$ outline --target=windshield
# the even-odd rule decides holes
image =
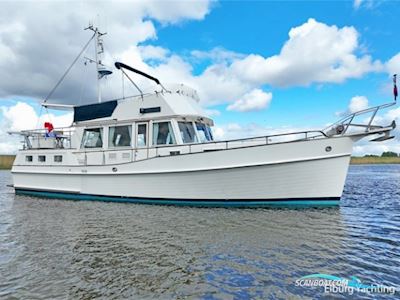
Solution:
[[[178,122],[179,130],[184,144],[185,143],[194,143],[198,142],[195,130],[192,122]]]
[[[205,124],[198,122],[196,122],[196,127],[198,134],[200,138],[200,142],[205,142],[212,141],[213,139],[210,127]]]
[[[176,144],[171,124],[171,122],[159,122],[153,124],[153,145]]]

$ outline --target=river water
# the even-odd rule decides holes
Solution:
[[[329,295],[324,293],[324,287],[296,286],[296,280],[305,275],[321,273],[347,278],[355,276],[365,284],[376,284],[400,288],[400,165],[375,165],[371,166],[351,166],[340,208],[310,209],[250,209],[194,208],[43,199],[14,195],[13,189],[5,186],[12,182],[9,171],[0,171],[0,298],[9,299],[157,299],[244,299],[253,298],[257,299],[320,298],[327,296],[346,298],[350,296],[348,291]],[[394,294],[373,294],[357,291],[351,296],[355,299],[399,298],[399,290]]]

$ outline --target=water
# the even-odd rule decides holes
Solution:
[[[129,298],[133,299],[176,298],[231,299],[324,298],[323,288],[300,287],[295,285],[296,279],[312,273],[324,273],[345,277],[356,276],[365,284],[379,284],[400,287],[400,165],[351,166],[340,208],[320,209],[225,209],[189,208],[94,202],[79,202],[41,199],[14,195],[12,189],[4,186],[12,182],[9,171],[0,171],[0,299],[90,299],[94,298],[111,299]],[[395,295],[370,295],[358,292],[353,298],[395,298],[400,292]],[[347,298],[348,294],[333,295],[339,298]]]

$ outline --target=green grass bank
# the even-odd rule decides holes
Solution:
[[[13,163],[15,158],[15,155],[0,155],[0,169],[11,169]]]
[[[351,164],[396,164],[400,164],[400,157],[352,157],[351,160]]]

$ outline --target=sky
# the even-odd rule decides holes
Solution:
[[[107,33],[104,37],[104,63],[111,67],[118,60],[158,77],[162,83],[183,83],[196,89],[200,97],[200,103],[215,122],[214,134],[217,138],[224,139],[264,135],[280,132],[323,128],[347,113],[392,101],[392,75],[400,72],[400,53],[397,32],[400,6],[398,1],[359,0],[353,1],[163,1],[159,0],[127,1],[0,1],[0,126],[0,153],[14,153],[20,145],[18,138],[10,136],[6,132],[42,127],[44,121],[51,121],[57,126],[69,126],[72,119],[71,113],[62,111],[45,111],[39,106],[90,37],[90,32],[83,30],[91,22]],[[93,64],[86,63],[82,56],[48,102],[80,104],[96,102],[96,88]],[[372,143],[364,140],[355,145],[353,155],[379,154],[386,150],[400,153],[399,129],[395,129],[396,139],[383,143]],[[122,96],[120,71],[113,69],[114,74],[102,82],[102,93],[105,100]],[[396,106],[380,114],[378,122],[389,125],[393,119],[400,120],[400,108]],[[147,80],[133,76],[134,80],[144,89],[152,89]],[[94,50],[89,47],[83,56],[91,58]]]

